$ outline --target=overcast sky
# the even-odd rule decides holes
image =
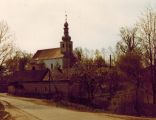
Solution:
[[[119,31],[120,27],[125,26],[125,25],[130,26],[134,24],[138,20],[138,16],[149,6],[156,8],[156,0],[0,0],[0,20],[6,20],[12,32],[15,34],[16,38],[15,44],[22,49],[27,51],[34,52],[39,49],[53,48],[58,47],[62,37],[63,33],[63,25],[65,21],[65,12],[66,10],[68,15],[69,31],[70,35],[74,43],[74,47],[80,47],[92,49],[98,49],[111,47],[115,47],[115,45],[120,39],[119,35]]]

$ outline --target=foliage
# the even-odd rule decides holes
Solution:
[[[95,51],[95,56],[94,63],[97,67],[101,67],[106,66],[106,63],[105,60],[103,55],[102,57],[102,53],[98,50]]]
[[[13,72],[19,70],[24,70],[25,69],[25,65],[30,62],[32,55],[29,53],[24,52],[20,50],[17,50],[14,54],[14,56],[13,56],[5,62],[7,69],[11,72]]]
[[[74,52],[77,59],[76,65],[77,64],[81,64],[89,66],[95,66],[100,67],[107,66],[107,64],[105,60],[105,55],[104,57],[103,51],[95,50],[96,51],[92,50],[85,49],[79,48],[75,48],[75,51]]]
[[[132,53],[128,53],[124,55],[121,55],[118,59],[118,61],[117,65],[119,68],[121,70],[127,74],[129,76],[134,76],[136,77],[139,73],[140,71],[141,73],[142,67],[143,69],[141,56],[133,52]]]
[[[121,39],[117,44],[116,46],[117,48],[117,53],[120,55],[125,54],[131,52],[135,52],[140,54],[141,52],[142,54],[141,47],[141,39],[139,37],[137,31],[138,33],[138,28],[136,27],[129,28],[127,27],[123,27],[120,29],[120,33]]]
[[[106,106],[108,107],[110,101],[116,93],[118,91],[122,89],[122,82],[125,78],[124,73],[120,71],[115,68],[110,68],[106,66],[107,67],[101,67],[93,65],[89,65],[85,63],[76,65],[70,70],[70,79],[74,81],[74,82],[79,81],[81,87],[80,88],[79,96],[84,99],[86,99],[87,103],[85,104],[89,104],[96,105],[100,102],[95,102],[94,104],[94,101],[99,101],[100,98],[101,104],[105,104],[105,108]],[[99,107],[101,106],[99,105],[98,105]],[[81,99],[80,101],[82,101]]]

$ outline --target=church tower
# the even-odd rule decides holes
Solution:
[[[71,67],[72,62],[73,48],[73,42],[71,40],[71,36],[70,38],[69,33],[68,29],[69,31],[67,19],[67,15],[66,14],[66,19],[64,25],[64,36],[62,37],[62,41],[60,43],[61,53],[64,54],[64,58],[63,61],[64,65],[63,66],[64,68],[68,68]]]

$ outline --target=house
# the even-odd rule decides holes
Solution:
[[[73,46],[73,42],[71,41],[71,37],[69,35],[68,26],[67,19],[64,25],[64,36],[62,37],[62,41],[60,43],[60,47],[58,48],[54,48],[39,50],[34,54],[33,59],[34,66],[32,67],[35,67],[35,64],[41,64],[39,63],[43,64],[44,62],[45,67],[50,69],[51,70],[58,68],[62,69],[66,68],[70,68],[73,64],[74,63]]]
[[[18,92],[18,95],[21,91],[23,94],[24,90],[26,92],[27,89],[28,91],[34,89],[36,90],[38,89],[34,87],[33,89],[31,86],[32,85],[28,86],[27,85],[27,84],[34,83],[36,83],[40,81],[44,80],[46,81],[50,79],[50,78],[46,76],[49,76],[49,70],[47,69],[43,70],[34,70],[22,71],[18,71],[14,72],[12,76],[10,76],[10,78],[8,86],[8,92],[12,94],[17,94]]]
[[[51,73],[49,69],[45,69],[43,70],[34,70],[16,71],[10,78],[10,80],[8,86],[8,93],[12,94],[13,95],[25,96],[32,97],[46,97],[50,96],[52,97],[58,95],[63,95],[61,96],[67,98],[68,96],[70,85],[70,81],[68,80],[52,80],[51,75]]]

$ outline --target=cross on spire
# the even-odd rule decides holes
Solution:
[[[67,14],[65,10],[65,20],[67,23]]]
[[[65,12],[65,17],[64,30],[64,36],[62,38],[63,41],[70,41],[71,40],[71,36],[70,38],[69,33],[68,28],[69,30],[68,26],[67,17],[66,10]]]

